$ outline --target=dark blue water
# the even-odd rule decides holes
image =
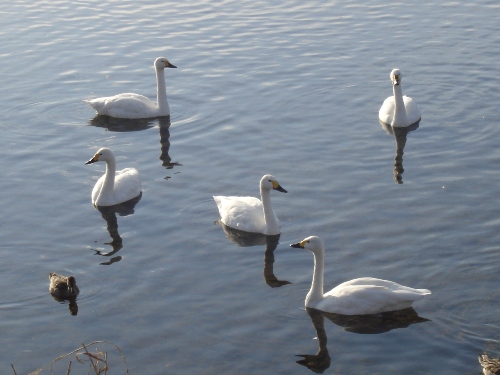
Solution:
[[[0,4],[0,46],[2,86],[0,168],[2,172],[0,278],[1,373],[10,373],[13,362],[18,374],[30,372],[92,340],[109,340],[120,346],[132,374],[199,373],[309,374],[311,370],[296,363],[298,354],[321,354],[314,365],[325,373],[422,374],[479,373],[478,354],[500,355],[498,274],[500,269],[498,183],[499,80],[496,68],[500,51],[496,1],[481,1],[473,4],[420,2],[409,5],[377,1],[315,2],[238,1],[161,3],[149,1],[27,2],[11,0]],[[373,276],[432,291],[432,295],[414,304],[416,313],[429,320],[377,334],[355,333],[333,317],[310,316],[302,305],[312,278],[312,255],[287,246],[310,235],[322,236],[326,244],[325,288],[356,277]],[[272,194],[273,206],[283,226],[279,242],[240,247],[215,223],[219,217],[212,195],[258,195],[259,178],[266,173],[274,174],[289,194]],[[133,91],[155,99],[154,58],[164,56],[179,68],[165,72],[172,119],[131,122],[100,120],[82,100]],[[145,187],[140,201],[122,212],[98,211],[91,206],[90,193],[105,165],[83,165],[102,146],[114,150],[119,168],[137,167]],[[389,73],[395,66],[403,71],[403,92],[415,100],[423,113],[419,127],[406,134],[391,134],[378,123],[378,108],[391,92]],[[48,273],[74,274],[81,290],[77,316],[70,315],[68,303],[59,303],[48,294]],[[113,362],[112,371],[125,373],[119,359]],[[68,363],[61,360],[59,373],[65,371]]]

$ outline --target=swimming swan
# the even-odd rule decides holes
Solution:
[[[157,88],[157,104],[152,101],[148,98],[142,95],[131,93],[125,93],[107,97],[103,97],[90,100],[85,101],[94,108],[99,115],[105,115],[118,118],[125,118],[132,119],[157,117],[170,115],[170,111],[167,99],[164,71],[165,68],[177,68],[164,57],[160,57],[155,60],[154,66],[156,70]]]
[[[116,171],[115,157],[112,151],[107,148],[100,148],[97,152],[86,164],[91,164],[95,162],[102,161],[106,161],[106,171],[104,175],[99,178],[92,191],[92,202],[94,206],[110,206],[125,202],[136,197],[141,193],[142,187],[141,181],[138,172],[135,168],[127,168],[120,171]]]
[[[312,252],[315,260],[314,273],[311,288],[305,299],[305,306],[326,312],[347,315],[357,315],[374,314],[404,309],[410,307],[413,301],[418,300],[431,293],[429,290],[409,288],[390,281],[367,277],[359,278],[342,283],[327,293],[323,293],[324,259],[324,243],[319,237],[311,236],[298,243],[289,245],[294,248],[303,248]]]
[[[280,186],[276,178],[271,175],[264,175],[260,181],[260,192],[262,201],[257,198],[253,197],[223,196],[215,196],[213,197],[218,207],[222,223],[232,228],[247,232],[258,233],[269,235],[275,235],[280,233],[280,227],[279,222],[271,205],[270,193],[271,189],[286,193],[288,192]]]
[[[393,69],[390,74],[390,78],[393,85],[393,91],[394,95],[386,99],[379,111],[379,120],[394,127],[407,127],[421,120],[421,116],[420,111],[416,103],[412,98],[402,95],[401,81],[402,75],[399,69]]]
[[[50,283],[49,287],[49,291],[53,296],[61,298],[72,298],[76,297],[79,293],[79,289],[76,283],[74,276],[70,276],[66,277],[52,272],[48,274]]]

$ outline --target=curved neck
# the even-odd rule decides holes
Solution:
[[[161,115],[169,115],[170,111],[169,112],[169,107],[167,99],[165,79],[164,73],[164,69],[156,69],[157,87],[157,103],[160,116]]]
[[[401,84],[397,85],[393,84],[393,91],[394,95],[395,105],[393,120],[391,124],[393,126],[405,126],[409,125],[408,122],[404,101],[403,97]]]
[[[109,160],[106,160],[106,170],[104,179],[102,187],[99,196],[96,201],[99,203],[101,200],[108,201],[113,198],[114,188],[116,165],[114,157]]]
[[[324,271],[324,258],[323,260],[324,253],[314,254],[314,272],[312,281],[311,288],[306,297],[305,303],[306,307],[314,307],[309,305],[320,300],[323,299],[324,291],[323,293]]]
[[[262,203],[263,204],[264,216],[266,224],[266,233],[264,234],[271,235],[275,235],[280,233],[279,222],[272,208],[270,194],[270,190],[261,188],[260,190]]]

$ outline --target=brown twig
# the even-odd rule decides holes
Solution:
[[[50,363],[36,370],[28,375],[37,375],[46,368],[50,366],[51,368],[51,372],[53,375],[52,367],[55,363],[77,352],[76,358],[80,363],[84,363],[78,358],[78,352],[84,349],[87,353],[81,353],[86,355],[90,358],[95,358],[93,359],[102,360],[87,351],[86,346],[88,346],[101,343],[105,343],[114,346],[118,352],[123,361],[126,370],[126,374],[129,374],[129,370],[126,361],[125,357],[118,346],[112,342],[105,340],[97,340],[99,341],[94,341],[88,344],[83,344],[83,346],[72,351],[64,355],[58,357]],[[104,372],[108,370],[107,361],[107,354],[106,352]],[[103,371],[98,372],[94,366],[94,368],[94,369],[98,375]],[[14,369],[14,365],[11,365],[14,371],[14,374],[17,375]],[[94,365],[92,361],[90,362]]]

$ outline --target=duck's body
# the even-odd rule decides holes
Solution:
[[[490,358],[486,355],[480,355],[478,358],[479,362],[483,368],[483,374],[486,375],[499,375],[500,373],[500,359],[496,358]]]
[[[116,164],[114,155],[111,150],[104,148],[100,148],[97,152],[86,164],[90,164],[99,161],[106,161],[106,171],[104,175],[99,178],[92,191],[92,202],[94,206],[110,206],[125,202],[137,197],[141,193],[142,185],[138,171],[134,168],[127,168],[120,171],[116,171]]]
[[[315,263],[313,279],[310,291],[306,297],[305,306],[326,312],[347,315],[364,315],[399,310],[410,307],[413,302],[431,293],[428,289],[416,289],[404,286],[391,281],[368,277],[354,279],[341,284],[326,293],[323,292],[324,256],[324,244],[320,238],[311,236],[296,244],[289,246],[297,248],[305,248],[314,254]]]
[[[259,233],[269,235],[275,235],[280,233],[280,226],[279,221],[271,205],[270,192],[271,189],[286,193],[287,191],[280,186],[275,177],[270,175],[266,175],[261,178],[260,184],[261,200],[257,198],[253,197],[223,196],[214,196],[221,218],[222,223],[232,228],[251,233]]]
[[[63,276],[53,272],[49,273],[49,287],[49,291],[53,296],[61,298],[72,298],[76,297],[79,293],[79,289],[73,276]]]
[[[177,68],[166,59],[161,57],[155,60],[154,66],[156,70],[157,86],[157,103],[142,95],[133,93],[127,93],[119,94],[114,96],[98,98],[86,101],[89,104],[94,108],[99,115],[105,115],[118,118],[126,118],[130,119],[147,118],[166,116],[170,115],[170,111],[167,99],[164,71],[165,68]]]
[[[388,97],[383,103],[383,104],[379,111],[379,120],[394,127],[406,127],[417,123],[421,118],[421,113],[415,101],[411,97],[403,96],[402,92],[401,81],[402,75],[399,69],[393,69],[390,75],[391,81],[393,85],[393,96]]]

